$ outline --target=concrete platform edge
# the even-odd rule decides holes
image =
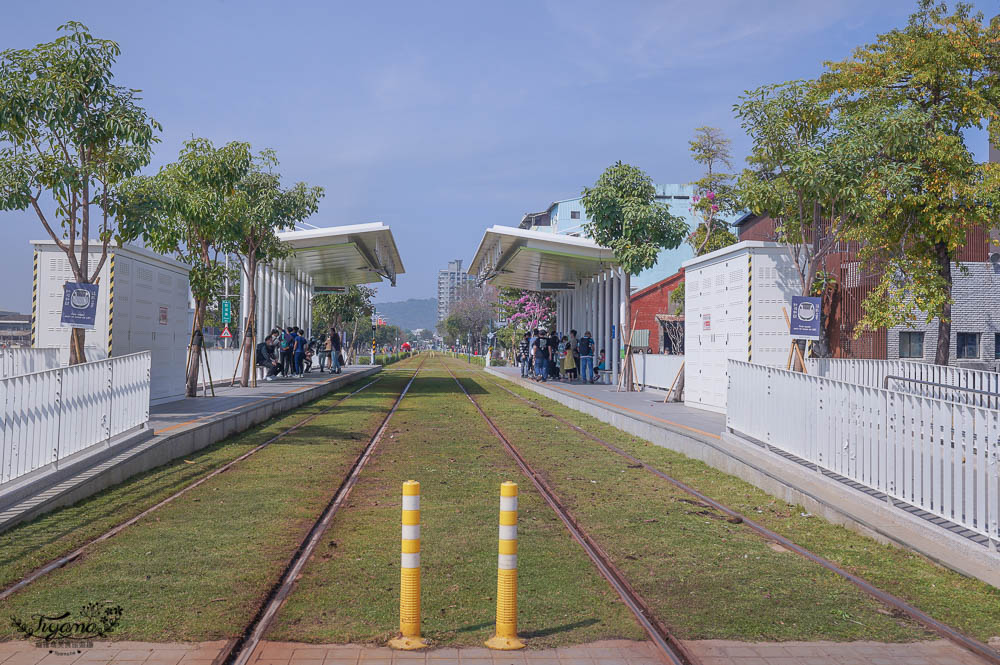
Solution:
[[[277,399],[271,400],[181,430],[157,436],[149,429],[140,430],[144,435],[128,441],[128,446],[119,445],[107,455],[95,456],[87,459],[85,466],[76,469],[72,476],[62,474],[35,488],[34,493],[0,512],[0,534],[18,524],[35,518],[60,507],[68,506],[137,475],[199,450],[340,388],[381,372],[382,366],[373,366]]]
[[[720,433],[721,438],[717,440],[661,423],[654,423],[637,415],[624,413],[611,406],[593,403],[532,382],[516,379],[487,367],[488,373],[521,386],[655,444],[704,462],[712,467],[741,479],[789,503],[801,505],[811,513],[884,543],[904,547],[924,556],[937,564],[1000,588],[1000,555],[986,548],[837,481],[784,458],[730,432]]]

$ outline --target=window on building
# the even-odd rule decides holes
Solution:
[[[1000,359],[1000,332],[995,335],[994,347],[995,345],[994,355],[995,359]]]
[[[979,357],[979,333],[965,333],[959,332],[957,335],[957,346],[956,357],[960,359],[974,359]]]
[[[570,218],[573,219],[580,219],[580,211],[571,211],[570,214]]]
[[[900,332],[899,345],[899,358],[923,358],[924,332],[904,331]]]

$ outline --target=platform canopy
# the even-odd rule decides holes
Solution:
[[[394,287],[397,275],[404,273],[404,269],[390,228],[382,222],[291,231],[277,234],[280,239],[292,248],[292,256],[284,262],[284,270],[308,275],[314,287],[348,286],[356,284],[377,283],[387,279]]]
[[[500,287],[509,287],[537,291],[562,291],[576,289],[582,280],[587,280],[616,267],[613,251],[598,245],[589,238],[520,229],[515,227],[493,226],[487,230],[469,267],[469,274],[475,275],[479,284],[488,283]]]

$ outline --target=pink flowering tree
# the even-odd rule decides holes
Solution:
[[[515,348],[518,340],[525,332],[537,328],[551,329],[555,319],[555,301],[550,293],[506,288],[501,291],[500,309],[507,323],[505,337],[511,348]]]
[[[726,138],[718,128],[707,127],[697,127],[694,140],[689,143],[693,158],[707,169],[703,177],[693,183],[699,192],[692,198],[692,204],[689,209],[698,222],[687,239],[697,256],[735,243],[738,239],[729,229],[725,216],[737,211],[731,183],[732,175],[718,171],[723,166],[731,167],[730,140]]]

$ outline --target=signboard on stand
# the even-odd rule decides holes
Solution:
[[[232,334],[230,330],[228,325],[225,325],[223,330],[219,337],[222,339],[232,339]]]
[[[65,282],[64,287],[64,294],[62,306],[61,325],[74,328],[95,329],[95,324],[99,286],[95,284],[90,284],[71,282]]]
[[[223,299],[221,303],[221,318],[223,323],[227,325],[228,330],[228,324],[231,323],[231,317],[232,313],[231,306],[231,301],[227,299]]]
[[[793,296],[791,309],[790,334],[793,339],[799,339],[816,341],[820,340],[822,299],[818,297]]]

